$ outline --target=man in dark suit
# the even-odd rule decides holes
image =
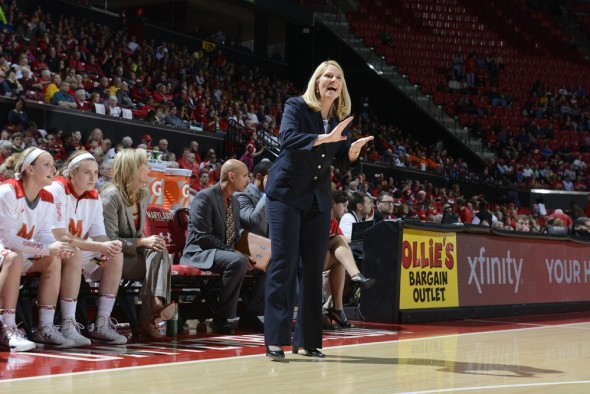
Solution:
[[[190,218],[188,228],[187,240],[181,260],[181,264],[193,265],[203,270],[208,270],[222,275],[222,286],[218,301],[214,308],[214,315],[212,325],[213,331],[217,333],[230,334],[234,332],[226,319],[235,317],[241,288],[245,274],[251,267],[249,257],[235,250],[239,236],[239,203],[232,193],[244,191],[249,182],[248,169],[245,164],[232,158],[223,164],[221,171],[220,182],[197,193],[190,207]]]

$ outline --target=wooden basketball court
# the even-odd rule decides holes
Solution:
[[[187,392],[276,393],[442,393],[446,392],[535,393],[586,393],[590,391],[590,312],[569,314],[394,325],[359,324],[355,329],[324,333],[324,350],[328,357],[320,360],[287,353],[286,362],[274,362],[266,359],[262,336],[258,334],[240,333],[230,336],[217,336],[200,332],[159,342],[131,342],[126,346],[93,346],[89,348],[60,351],[39,348],[31,353],[0,352],[0,391],[14,393],[49,392],[72,393],[147,393]]]

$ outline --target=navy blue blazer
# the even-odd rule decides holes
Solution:
[[[351,143],[349,139],[339,142],[322,144],[315,147],[313,145],[318,135],[325,133],[321,113],[311,110],[304,101],[302,97],[291,97],[286,102],[279,137],[281,147],[280,154],[271,167],[266,185],[265,192],[270,198],[284,202],[296,208],[306,210],[311,209],[316,198],[318,209],[323,212],[332,208],[332,196],[330,178],[330,166],[334,165],[344,171],[348,170],[350,163],[348,153]],[[329,131],[338,125],[339,119],[331,119],[329,126]],[[342,135],[349,136],[349,130],[345,130]]]

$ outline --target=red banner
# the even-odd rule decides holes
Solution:
[[[590,246],[566,241],[461,233],[457,233],[457,258],[459,289],[459,306],[549,303],[581,301],[590,301]]]

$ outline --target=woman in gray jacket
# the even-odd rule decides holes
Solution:
[[[143,281],[141,293],[142,303],[139,318],[139,328],[142,333],[153,338],[162,338],[157,326],[160,322],[171,319],[175,310],[175,304],[170,301],[170,273],[171,259],[168,254],[165,239],[157,235],[147,237],[143,235],[148,199],[148,191],[146,187],[150,166],[147,160],[147,152],[142,149],[124,149],[117,154],[113,163],[112,183],[106,187],[102,194],[102,198],[106,233],[111,240],[120,240],[123,244],[124,261],[122,278]]]

